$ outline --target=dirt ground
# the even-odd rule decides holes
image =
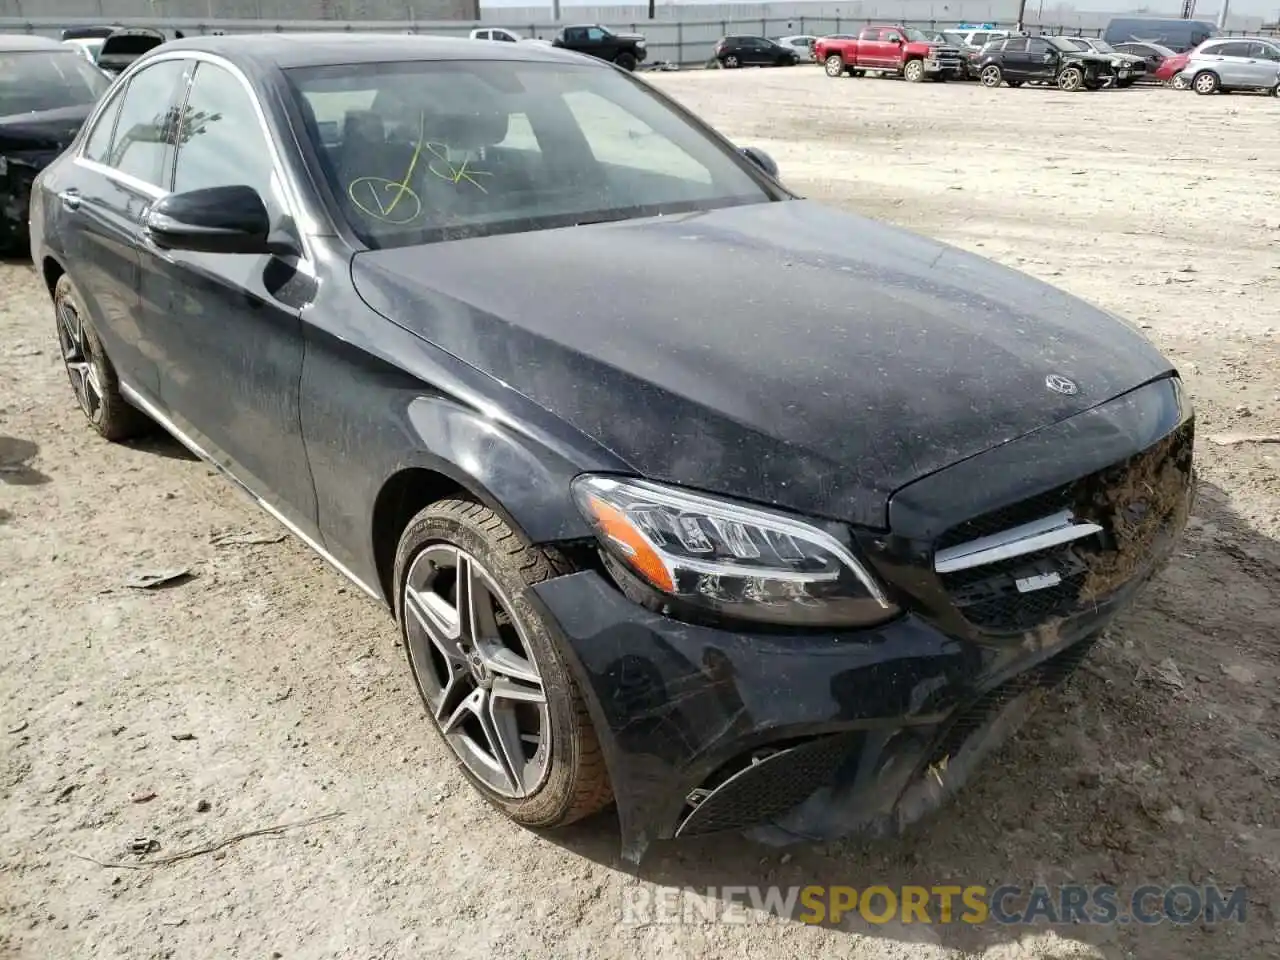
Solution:
[[[607,814],[551,838],[519,830],[476,801],[425,721],[390,620],[293,539],[253,544],[219,542],[226,533],[283,533],[208,469],[165,442],[116,447],[94,439],[76,408],[57,355],[49,303],[28,264],[0,264],[0,794],[0,953],[27,958],[319,958],[715,956],[901,958],[1260,958],[1280,955],[1280,765],[1275,598],[1280,594],[1280,447],[1239,438],[1280,432],[1280,100],[1251,96],[1198,97],[1154,88],[1079,94],[824,77],[818,69],[656,75],[652,78],[740,143],[764,146],[800,193],[906,226],[1017,267],[1136,321],[1179,365],[1199,410],[1201,499],[1179,557],[1085,665],[951,807],[900,841],[770,850],[731,837],[655,847],[637,874],[618,861],[616,827]],[[638,886],[1073,882],[1133,888],[1142,882],[1248,886],[1245,924],[1002,928],[998,925],[812,927],[767,915],[750,924],[622,924],[621,907]],[[342,816],[144,870],[104,867],[88,860],[138,862],[125,848],[134,837],[158,841],[157,857],[332,812]],[[185,567],[194,577],[165,591],[127,589],[133,573]]]

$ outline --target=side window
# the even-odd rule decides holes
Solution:
[[[605,35],[603,31],[598,28],[592,27],[587,30],[587,39],[591,42],[600,42],[605,39]]]
[[[1038,38],[1034,38],[1027,41],[1026,48],[1028,53],[1035,55],[1044,55],[1050,51],[1050,47],[1047,41]]]
[[[489,30],[482,29],[477,31],[476,32],[475,38],[485,40],[491,39],[491,34]]]
[[[275,193],[273,185],[274,162],[250,94],[234,75],[213,63],[201,62],[197,65],[181,120],[174,186],[175,192],[222,186],[247,185],[256,189],[270,209]]]
[[[976,46],[984,46],[990,37],[990,34],[980,32],[972,35],[970,40],[970,44]]]
[[[888,30],[884,31],[881,31],[881,41],[892,42],[903,39],[900,32],[895,30]]]
[[[1280,59],[1280,54],[1275,47],[1265,43],[1254,42],[1250,44],[1249,51],[1249,56],[1256,59],[1275,60]]]
[[[1020,38],[1015,38],[1006,42],[1003,49],[1005,53],[1019,53],[1026,52],[1028,47],[1028,40]]]
[[[879,38],[879,31],[872,28],[865,28],[858,34],[858,39],[861,41],[877,41]]]
[[[1240,57],[1244,58],[1250,56],[1250,44],[1243,42],[1233,42],[1222,45],[1215,51],[1216,55],[1221,56]]]
[[[97,123],[87,138],[84,151],[84,158],[100,163],[108,163],[113,136],[123,100],[123,95],[116,95],[98,118]]]
[[[180,60],[165,60],[141,70],[132,77],[123,95],[114,137],[106,159],[101,161],[123,173],[155,186],[167,187],[168,172],[172,158],[172,147],[176,109],[174,102],[187,63]]]

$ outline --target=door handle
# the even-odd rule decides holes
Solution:
[[[69,211],[75,212],[80,207],[82,200],[78,190],[71,188],[58,193],[58,195],[64,208]]]

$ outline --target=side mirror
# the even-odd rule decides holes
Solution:
[[[242,254],[284,253],[286,245],[272,243],[269,238],[271,228],[270,217],[264,202],[254,188],[243,185],[200,189],[168,195],[155,203],[146,214],[145,226],[148,236],[159,248],[199,252]]]
[[[778,176],[778,168],[776,163],[770,155],[757,147],[744,147],[739,151],[749,160],[771,177],[777,180]]]

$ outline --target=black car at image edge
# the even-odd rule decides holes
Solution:
[[[1194,418],[1177,372],[1133,327],[1039,281],[929,239],[800,199],[782,186],[764,153],[734,146],[670,99],[619,69],[541,45],[409,37],[289,34],[191,39],[167,44],[130,67],[70,150],[40,174],[32,205],[33,259],[54,300],[53,320],[76,398],[99,434],[121,440],[158,423],[221,470],[395,617],[430,721],[479,793],[520,825],[559,827],[616,802],[625,857],[638,859],[653,840],[739,829],[767,843],[898,830],[942,802],[1047,690],[1062,680],[1169,557],[1191,508]]]
[[[111,79],[72,48],[51,39],[21,35],[0,35],[0,253],[23,251],[27,241],[28,195],[35,176],[71,143],[96,101],[109,88]]]

